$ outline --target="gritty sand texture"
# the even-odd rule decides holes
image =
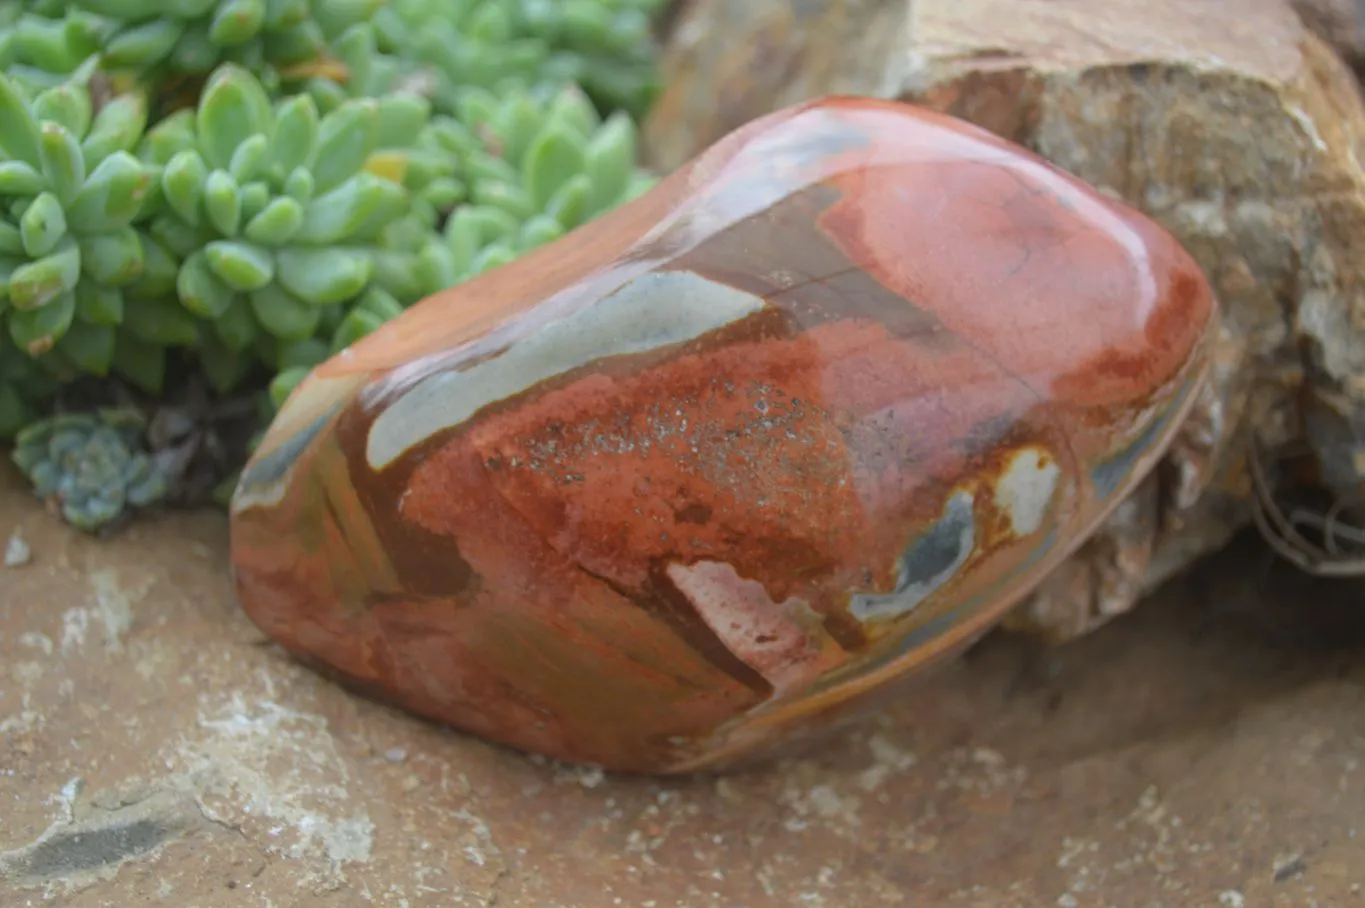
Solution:
[[[1365,609],[1356,586],[1317,584],[1266,564],[1255,539],[1240,544],[1097,633],[1057,649],[999,634],[843,738],[782,764],[721,780],[620,778],[509,753],[354,697],[290,662],[245,619],[231,598],[223,516],[211,513],[154,517],[107,543],[81,538],[48,518],[9,472],[0,471],[0,546],[24,553],[0,572],[0,906],[304,907],[531,906],[663,908],[725,906],[1173,906],[1347,906],[1365,904]]]

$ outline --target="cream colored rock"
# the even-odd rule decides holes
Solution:
[[[1306,440],[1328,482],[1341,495],[1365,489],[1365,108],[1351,71],[1288,0],[1027,0],[845,0],[826,3],[696,0],[676,19],[670,40],[665,91],[645,132],[655,166],[671,168],[736,125],[771,109],[829,92],[900,98],[947,111],[1031,147],[1058,165],[1141,208],[1172,230],[1197,257],[1221,297],[1225,318],[1213,383],[1167,463],[1090,544],[1011,617],[1010,623],[1058,640],[1075,637],[1104,623],[1201,555],[1221,546],[1249,520],[1248,437],[1274,456]],[[1349,52],[1350,19],[1316,16],[1312,25]],[[1320,11],[1333,3],[1305,0]]]

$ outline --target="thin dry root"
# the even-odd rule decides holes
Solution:
[[[1287,516],[1276,501],[1263,467],[1260,453],[1253,440],[1249,462],[1254,489],[1253,502],[1253,517],[1262,536],[1278,555],[1304,572],[1320,577],[1345,578],[1365,576],[1365,529],[1341,521],[1344,504],[1338,502],[1324,514],[1297,507]],[[1300,527],[1308,528],[1323,538],[1320,545],[1300,533]]]

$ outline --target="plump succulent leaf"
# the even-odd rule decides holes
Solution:
[[[315,160],[311,168],[315,192],[325,192],[339,185],[359,170],[377,146],[379,134],[379,106],[372,98],[348,102],[324,118],[319,125]]]
[[[87,174],[85,159],[76,133],[64,125],[54,122],[44,122],[42,126],[40,136],[40,150],[42,175],[61,206],[71,206],[85,182]]]
[[[36,197],[20,218],[20,233],[23,249],[28,256],[36,258],[48,255],[66,234],[67,225],[62,204],[56,196],[49,192],[44,192]]]
[[[583,171],[592,183],[593,190],[590,204],[594,212],[602,212],[612,207],[624,198],[632,178],[637,158],[637,130],[633,121],[623,113],[618,112],[609,117],[600,129],[593,134],[584,149]]]
[[[230,308],[235,292],[214,271],[209,263],[207,251],[199,251],[188,257],[180,268],[176,288],[181,302],[191,312],[201,318],[211,320],[221,317]]]
[[[295,247],[279,251],[277,258],[278,276],[281,286],[303,301],[314,306],[328,305],[345,301],[354,297],[366,286],[372,271],[372,263],[369,257],[360,251],[343,247],[316,248]]]
[[[302,299],[278,284],[272,284],[250,295],[251,309],[257,320],[273,337],[285,340],[303,339],[312,335],[321,320],[320,309],[316,304]]]
[[[14,309],[21,312],[43,308],[59,297],[74,290],[80,277],[81,255],[79,247],[74,241],[69,240],[51,253],[21,265],[10,274],[8,298]]]
[[[139,213],[148,193],[152,176],[141,162],[125,151],[119,150],[102,160],[89,176],[68,207],[67,217],[73,233],[82,234],[106,232],[128,226]]]
[[[34,99],[33,106],[34,114],[40,122],[44,121],[60,126],[73,136],[84,136],[90,128],[93,115],[93,102],[85,86],[74,81],[68,81],[42,92]]]
[[[83,236],[78,239],[83,271],[98,285],[117,288],[130,283],[142,275],[144,264],[144,249],[140,235],[134,228],[126,227],[101,233]]]
[[[33,308],[13,310],[8,317],[10,336],[16,346],[31,356],[37,356],[50,350],[71,326],[75,315],[75,296],[70,290],[61,292],[42,305]]]
[[[19,89],[10,79],[0,77],[0,149],[9,160],[19,162],[38,171],[41,167],[40,138],[39,123],[28,102]]]
[[[267,165],[281,183],[295,172],[296,168],[308,168],[316,158],[319,136],[320,120],[317,107],[312,98],[306,95],[291,97],[283,102],[275,116],[269,138],[268,158]]]
[[[555,194],[572,178],[583,173],[587,157],[587,146],[581,135],[567,125],[551,120],[532,140],[526,152],[523,170],[524,187],[534,211],[543,211]]]
[[[94,170],[109,157],[117,152],[130,152],[134,150],[142,137],[148,121],[148,110],[146,98],[138,91],[117,96],[104,105],[94,119],[82,143],[82,149],[87,169]]]
[[[196,123],[200,151],[210,168],[228,169],[239,145],[258,134],[265,135],[269,129],[271,117],[270,99],[258,80],[243,68],[229,64],[218,69],[211,75],[198,108]]]

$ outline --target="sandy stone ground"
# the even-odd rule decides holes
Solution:
[[[216,513],[158,516],[105,543],[63,530],[0,470],[0,549],[26,564],[0,568],[0,906],[261,906],[530,906],[666,908],[677,906],[1181,906],[1365,906],[1365,606],[1356,584],[1320,584],[1268,565],[1256,539],[1244,541],[1108,628],[1059,650],[997,635],[913,690],[896,706],[815,752],[736,777],[677,780],[622,778],[521,756],[418,721],[345,693],[291,663],[244,619],[230,596],[224,518]]]

